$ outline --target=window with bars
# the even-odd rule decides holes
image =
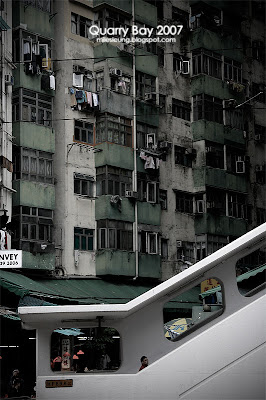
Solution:
[[[188,167],[192,167],[192,161],[191,157],[187,154],[186,153],[186,148],[184,147],[179,146],[175,145],[174,148],[175,164],[180,165],[182,165]]]
[[[137,129],[136,127],[137,133],[137,148],[146,148],[147,146],[147,135],[150,134],[154,134],[155,136],[155,141],[156,143],[157,133],[157,128],[152,126],[146,125],[148,124],[137,123]]]
[[[78,195],[89,197],[93,197],[94,180],[93,177],[83,174],[78,173],[74,173],[74,193]]]
[[[222,77],[222,56],[217,53],[204,49],[197,49],[192,52],[192,66],[193,70],[192,73],[193,75],[204,74],[217,78],[221,79]]]
[[[52,98],[46,95],[35,92],[25,89],[19,89],[14,91],[12,99],[12,115],[13,121],[24,121],[31,122],[49,127],[53,126],[52,125]]]
[[[53,243],[53,210],[41,208],[24,206],[17,206],[13,208],[13,214],[14,218],[17,222],[14,232],[13,243],[18,248],[27,251],[34,251],[30,243],[35,243],[46,242]]]
[[[162,211],[163,210],[167,210],[167,190],[164,190],[160,189],[159,192],[159,197]]]
[[[96,17],[95,24],[99,26],[98,27],[102,29],[109,28],[130,28],[130,24],[130,19],[123,14],[114,9],[104,8],[106,9],[102,9],[97,12]],[[119,35],[109,35],[112,37],[119,37]]]
[[[23,0],[25,6],[28,5],[35,7],[41,10],[42,11],[50,13],[51,11],[51,0]]]
[[[176,250],[177,252],[176,257],[177,255],[177,260],[188,261],[192,263],[196,262],[195,261],[194,251],[195,245],[193,242],[183,241],[179,241],[178,239]],[[181,243],[181,247],[180,245]]]
[[[190,117],[191,107],[190,103],[186,102],[173,98],[172,99],[172,115],[175,117],[180,118],[185,120],[190,121]]]
[[[132,171],[116,167],[105,165],[107,166],[98,167],[96,170],[96,178],[97,192],[97,196],[106,195],[114,195],[125,196],[125,190],[132,190]]]
[[[93,145],[94,141],[93,136],[93,123],[91,123],[79,120],[75,120],[74,123],[74,141],[78,141],[84,143]]]
[[[203,119],[223,124],[223,101],[215,97],[204,94],[200,94],[193,97],[193,120],[195,121]]]
[[[133,224],[128,222],[112,220],[97,220],[98,240],[98,249],[113,249],[118,250],[133,251]]]
[[[206,155],[206,165],[214,168],[218,168],[223,169],[224,167],[224,151],[223,146],[216,143],[211,142],[207,142],[205,143]]]
[[[157,232],[153,232],[142,230],[138,235],[138,249],[140,253],[155,254],[159,254],[159,236]]]
[[[74,250],[91,251],[95,250],[94,249],[94,230],[92,229],[84,228],[74,227]]]
[[[127,118],[109,114],[106,114],[98,117],[96,124],[96,143],[100,143],[106,141],[122,145],[129,147],[132,147],[132,120]]]
[[[138,191],[138,200],[140,201],[144,201],[152,203],[158,203],[158,189],[159,183],[156,181],[150,181],[150,179],[146,174],[138,173],[137,183]]]
[[[153,76],[148,74],[143,73],[139,71],[136,71],[136,96],[140,99],[145,99],[145,94],[155,93],[156,91],[156,77]]]
[[[24,148],[14,148],[14,179],[17,180],[19,179],[35,181],[49,183],[53,184],[53,154],[51,153],[41,151],[32,149]]]
[[[247,201],[246,195],[245,195],[241,193],[235,193],[229,192],[228,195],[228,210],[229,216],[237,218],[247,219],[248,218]]]
[[[176,25],[183,25],[184,28],[188,28],[189,14],[189,13],[176,7],[172,6],[172,20],[178,24]]]
[[[94,36],[90,34],[89,29],[92,24],[92,20],[89,19],[80,15],[73,13],[71,13],[71,32],[74,34],[90,39]]]
[[[235,82],[242,83],[242,67],[241,63],[238,62],[225,57],[224,60],[224,79],[227,80],[225,79],[231,80]]]
[[[177,212],[186,213],[193,213],[193,194],[188,193],[180,191],[175,191],[176,201],[176,210]]]
[[[226,157],[227,171],[231,172],[232,173],[238,173],[238,169],[242,166],[237,164],[245,164],[244,160],[245,154],[245,150],[229,146],[227,146],[226,151]],[[244,166],[244,171],[242,172],[245,172],[245,168]]]

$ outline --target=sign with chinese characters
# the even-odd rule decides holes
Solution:
[[[0,253],[0,268],[21,268],[22,266],[22,250],[1,250]]]
[[[205,280],[202,282],[201,283],[201,293],[202,293],[214,288],[215,287],[219,286],[220,284],[216,279],[212,278]]]
[[[70,355],[69,357],[70,351],[70,339],[63,339],[62,342],[62,369],[65,370],[67,369],[70,370]]]
[[[46,380],[45,383],[45,387],[48,388],[65,387],[73,387],[73,379],[66,379],[62,380]]]

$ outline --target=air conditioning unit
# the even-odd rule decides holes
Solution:
[[[159,148],[162,149],[171,149],[172,147],[172,142],[164,141],[162,142],[160,142]]]
[[[208,146],[207,148],[206,146],[206,153],[216,153],[216,148],[212,146]]]
[[[245,162],[241,160],[242,161],[238,160],[240,161],[236,161],[236,173],[242,174],[245,173]]]
[[[152,92],[153,93],[145,93],[144,100],[147,101],[151,101],[155,102],[156,100],[156,93]]]
[[[196,213],[200,214],[204,213],[204,200],[197,200],[196,203]]]
[[[5,85],[8,86],[12,85],[13,87],[14,83],[14,77],[10,74],[6,74],[5,77]]]
[[[113,67],[110,71],[111,74],[116,76],[120,76],[121,78],[122,74],[122,70],[120,69],[114,68]]]
[[[125,197],[130,198],[137,199],[138,197],[138,192],[130,190],[126,190],[125,193]]]
[[[186,150],[186,154],[192,156],[196,156],[196,149],[192,148],[187,148]]]

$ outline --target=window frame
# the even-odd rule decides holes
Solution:
[[[73,141],[75,142],[79,142],[90,145],[94,145],[94,124],[88,121],[84,121],[76,119],[74,121],[74,130]],[[91,135],[92,137],[92,141],[89,140],[89,136]],[[76,136],[77,132],[78,134],[78,139]],[[86,138],[82,136],[85,134]],[[89,127],[85,126],[87,125],[91,126]],[[85,138],[87,140],[81,140]],[[80,125],[80,126],[78,125],[79,123]]]
[[[74,250],[85,251],[94,251],[94,229],[88,228],[74,227]],[[83,241],[85,237],[85,250],[83,247]],[[78,239],[79,247],[77,249],[77,245],[76,241]],[[78,230],[82,230],[84,232],[78,232]],[[92,246],[90,246],[91,243],[92,242]],[[93,240],[91,241],[90,240],[91,238]],[[90,232],[85,232],[88,231]],[[88,248],[91,247],[93,248]]]
[[[191,104],[187,102],[174,98],[172,98],[172,116],[188,121],[191,121]]]

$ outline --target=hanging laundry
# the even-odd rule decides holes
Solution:
[[[141,151],[140,153],[140,157],[141,159],[146,161],[147,157],[148,156],[146,156],[144,151]]]
[[[73,86],[80,88],[83,88],[83,79],[84,75],[83,74],[79,74],[73,73]]]
[[[98,95],[96,93],[92,93],[93,101],[94,108],[95,107],[99,106],[98,105]]]
[[[54,75],[50,75],[50,89],[55,90],[55,79]]]
[[[146,169],[155,169],[155,165],[153,157],[149,156],[147,156],[146,161],[144,167]]]
[[[93,107],[92,94],[91,92],[87,92],[87,103],[91,106],[89,107]]]
[[[81,90],[78,90],[77,89],[76,94],[77,103],[80,104],[84,103],[86,99],[85,96],[85,92]]]
[[[77,102],[75,94],[75,90],[72,88],[70,88],[69,91],[71,96],[70,99],[70,105],[73,109],[74,108],[77,106]]]

